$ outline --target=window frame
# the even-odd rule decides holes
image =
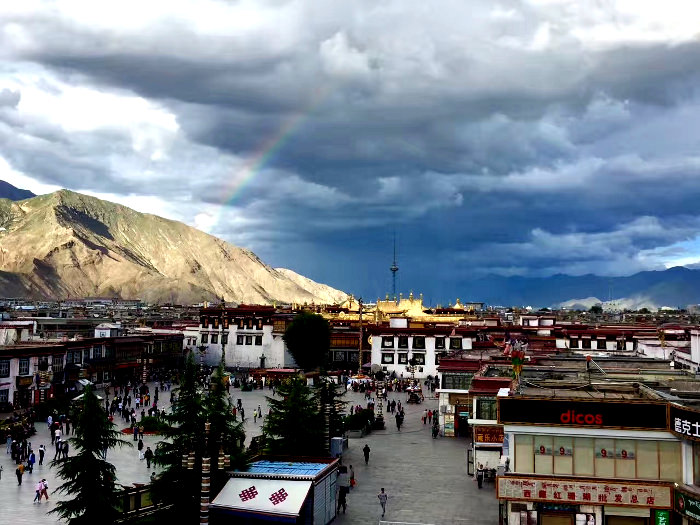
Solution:
[[[28,357],[21,357],[23,358],[19,358],[18,365],[18,375],[21,376],[26,376],[30,375],[30,370],[29,372],[30,364],[30,358]],[[23,369],[25,370],[23,373]]]

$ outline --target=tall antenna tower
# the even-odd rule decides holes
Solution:
[[[393,297],[395,301],[397,296],[396,291],[396,274],[400,268],[397,266],[396,255],[396,237],[394,233],[393,244],[393,262],[389,270],[392,272],[393,293]]]

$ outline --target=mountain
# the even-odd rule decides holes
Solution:
[[[674,267],[661,271],[646,271],[623,277],[610,277],[591,275],[576,276],[558,275],[541,278],[491,276],[465,281],[462,285],[472,300],[484,301],[488,304],[511,305],[529,305],[535,307],[582,306],[600,303],[610,298],[620,308],[657,308],[663,306],[677,307],[700,303],[700,271],[683,267]]]
[[[21,296],[39,298],[58,298],[96,296],[139,298],[148,302],[196,303],[224,297],[227,302],[260,304],[277,302],[322,303],[343,301],[346,293],[314,282],[287,270],[276,270],[263,263],[253,252],[238,247],[179,222],[137,212],[127,207],[66,190],[16,202],[0,198],[0,296]]]
[[[8,199],[13,201],[17,201],[31,198],[35,196],[31,191],[17,188],[14,186],[0,179],[0,198]]]

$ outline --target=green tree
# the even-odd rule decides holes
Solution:
[[[164,417],[170,428],[162,433],[166,439],[158,443],[154,460],[163,469],[152,485],[153,500],[167,504],[172,504],[177,515],[187,522],[196,519],[199,509],[201,482],[201,460],[204,449],[204,432],[205,412],[203,406],[203,396],[197,385],[197,367],[191,352],[187,359],[180,386],[177,390],[178,397],[172,408],[172,413]],[[182,455],[194,454],[195,461],[193,470],[182,466]]]
[[[597,304],[590,307],[589,312],[596,315],[599,315],[603,313],[603,309],[602,305],[598,304]]]
[[[204,401],[204,408],[206,420],[210,422],[210,430],[207,445],[207,451],[211,460],[211,495],[217,494],[229,479],[226,473],[218,469],[217,459],[220,451],[230,456],[232,468],[243,469],[247,466],[247,455],[244,447],[245,435],[242,422],[237,422],[232,413],[232,405],[225,386],[223,365],[220,364],[212,378],[209,394]]]
[[[115,487],[116,478],[115,467],[103,458],[103,451],[117,446],[132,445],[127,441],[120,439],[120,433],[114,429],[114,424],[110,422],[97,397],[88,385],[83,392],[83,406],[78,416],[74,437],[68,440],[75,453],[69,458],[51,461],[51,466],[57,469],[58,476],[65,482],[57,488],[59,493],[73,496],[73,499],[60,500],[49,514],[54,513],[71,525],[100,523],[105,525],[114,523],[120,513],[118,509],[118,492]]]
[[[329,359],[330,337],[331,330],[328,322],[322,316],[304,311],[296,315],[285,331],[283,338],[290,353],[300,368],[307,371],[325,367]]]
[[[268,453],[279,455],[290,455],[313,456],[324,455],[326,448],[324,442],[324,421],[319,412],[317,400],[303,378],[295,377],[284,380],[277,388],[276,392],[282,399],[267,397],[270,408],[270,412],[265,422],[263,429],[265,436],[265,448]]]

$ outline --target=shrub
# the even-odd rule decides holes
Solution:
[[[372,425],[374,421],[375,417],[374,412],[368,409],[364,409],[346,417],[345,420],[345,428],[348,430],[360,430],[364,429],[368,425]]]
[[[145,432],[152,432],[159,433],[164,430],[170,428],[168,424],[161,420],[155,417],[149,416],[143,418],[137,423],[140,427],[142,426]]]

